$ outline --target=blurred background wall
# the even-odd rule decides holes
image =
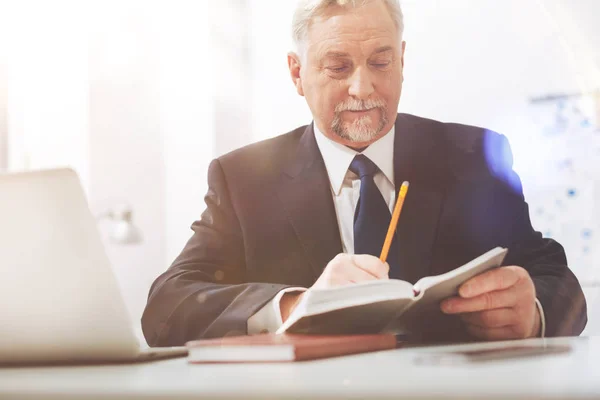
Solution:
[[[109,223],[98,221],[105,243],[134,320],[139,320],[151,281],[173,261],[191,234],[189,226],[203,212],[207,165],[213,158],[238,147],[285,132],[311,121],[309,109],[293,88],[287,71],[286,54],[291,49],[290,22],[295,0],[144,1],[0,0],[0,169],[19,170],[71,165],[78,171],[96,216],[122,203],[130,205],[143,236],[141,244],[125,246],[106,241]],[[594,17],[600,15],[600,1],[589,0],[403,0],[407,43],[405,83],[399,110],[435,119],[483,126],[507,135],[512,145],[516,169],[523,181],[535,228],[565,244],[570,263],[584,285],[590,304],[598,303],[600,228],[598,181],[600,173],[600,30]],[[588,332],[600,333],[599,307],[591,308]]]

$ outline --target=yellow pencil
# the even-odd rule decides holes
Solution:
[[[389,252],[396,228],[401,212],[405,198],[407,194],[409,186],[409,182],[404,181],[402,185],[399,194],[391,219],[390,223],[384,244],[381,253],[380,260],[385,263]]]

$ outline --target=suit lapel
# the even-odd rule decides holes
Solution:
[[[283,173],[278,195],[287,211],[290,222],[307,256],[316,279],[330,260],[337,254],[342,252],[342,248],[339,229],[333,202],[329,178],[314,136],[314,132],[311,124],[306,129],[300,140],[297,153]]]
[[[397,244],[399,248],[399,263],[401,271],[401,279],[414,283],[422,277],[429,275],[431,271],[432,253],[435,240],[447,182],[443,161],[445,156],[440,145],[441,139],[433,137],[437,132],[428,131],[415,124],[410,116],[399,114],[396,122],[394,152],[394,163],[395,183],[397,195],[403,181],[410,181],[410,186],[397,227]]]

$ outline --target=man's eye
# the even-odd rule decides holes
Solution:
[[[390,62],[384,62],[380,63],[374,63],[371,65],[377,68],[385,68],[389,66],[390,64]]]
[[[338,67],[328,67],[329,70],[335,73],[341,73],[347,70],[347,67],[345,66],[342,66]]]

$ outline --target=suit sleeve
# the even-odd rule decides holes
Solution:
[[[506,263],[513,265],[519,265],[528,270],[536,289],[536,296],[540,302],[544,311],[546,324],[545,337],[562,336],[575,336],[581,334],[587,322],[586,301],[578,280],[568,267],[564,250],[559,243],[551,239],[543,239],[539,233],[528,240],[514,245]]]
[[[158,277],[151,287],[146,307],[142,317],[142,326],[145,337],[150,346],[172,346],[181,345],[190,340],[247,334],[247,320],[267,303],[280,291],[289,286],[264,283],[251,283],[247,281],[242,230],[231,201],[225,175],[219,161],[214,159],[209,168],[208,177],[209,190],[205,197],[207,207],[200,219],[192,224],[193,235],[181,253],[167,271]]]
[[[585,298],[577,278],[569,268],[563,247],[554,240],[545,238],[531,226],[528,206],[524,198],[520,179],[512,169],[512,154],[507,139],[501,135],[487,136],[486,157],[493,176],[494,186],[490,209],[498,212],[495,225],[501,237],[505,238],[509,251],[505,265],[517,265],[527,269],[535,285],[536,295],[542,306],[545,314],[546,329],[545,333],[546,337],[579,335],[583,330],[587,321],[587,315]],[[505,163],[499,159],[498,154],[500,154]]]

